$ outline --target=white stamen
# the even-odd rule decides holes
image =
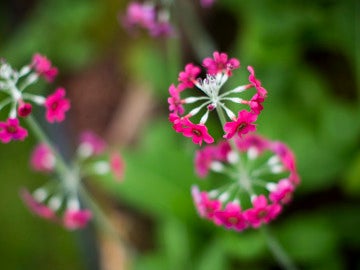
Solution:
[[[21,70],[20,70],[18,75],[20,76],[18,77],[21,77],[27,74],[31,71],[31,69],[28,65],[23,67],[22,66]]]
[[[207,110],[205,114],[204,114],[200,120],[200,124],[205,124],[208,118],[209,114],[209,110]]]
[[[208,99],[208,97],[203,96],[201,97],[189,97],[184,99],[184,103],[189,104],[196,102],[200,100]]]

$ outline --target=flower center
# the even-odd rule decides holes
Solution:
[[[17,128],[18,127],[11,125],[6,128],[7,132],[13,134],[17,132]]]
[[[192,133],[197,136],[201,136],[203,134],[198,130],[194,129],[193,128]]]
[[[229,219],[228,217],[228,222],[233,225],[237,224],[238,222],[238,218],[236,217],[230,217]]]
[[[239,124],[237,128],[237,131],[240,132],[246,128],[247,124],[248,123],[243,122]]]
[[[266,217],[268,213],[266,210],[267,209],[263,209],[259,211],[257,215],[258,218],[262,218],[261,219]]]

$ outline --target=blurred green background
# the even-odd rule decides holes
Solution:
[[[246,80],[245,66],[252,65],[269,94],[264,111],[259,120],[258,132],[275,140],[282,140],[295,151],[302,182],[296,191],[293,201],[271,225],[274,233],[301,269],[360,269],[360,113],[360,77],[359,4],[354,0],[337,1],[333,0],[294,1],[258,0],[251,1],[233,0],[218,0],[213,9],[197,10],[199,18],[216,43],[218,49],[240,59],[243,67],[236,75]],[[122,83],[114,90],[119,92],[119,105],[127,91],[124,85],[130,82],[148,83],[154,103],[150,114],[132,142],[121,147],[127,165],[124,184],[120,185],[107,178],[95,183],[113,201],[150,220],[150,227],[139,233],[147,235],[143,241],[147,242],[133,264],[133,269],[180,269],[211,270],[242,269],[278,269],[259,231],[249,230],[240,234],[217,227],[197,217],[190,195],[190,186],[198,181],[192,165],[194,146],[172,130],[167,118],[168,85],[175,82],[186,61],[198,61],[185,34],[187,30],[179,29],[179,35],[170,39],[153,40],[143,33],[136,37],[129,36],[118,23],[118,14],[124,11],[127,1],[116,0],[38,1],[14,0],[0,3],[0,55],[17,68],[29,62],[34,52],[45,53],[61,71],[56,83],[67,87],[70,93],[75,93],[74,82],[89,69],[101,75],[104,61],[113,67],[113,77],[119,76]],[[32,135],[26,141],[0,145],[0,216],[1,221],[0,252],[1,269],[98,269],[97,253],[91,229],[80,233],[70,233],[59,227],[32,216],[23,205],[18,195],[19,189],[25,186],[32,190],[45,182],[47,177],[29,171],[28,156],[35,142]],[[103,126],[95,125],[96,121],[77,123],[81,109],[72,112],[64,125],[55,125],[48,132],[67,134],[66,140],[56,139],[70,149],[78,127],[89,127],[102,132],[112,120],[111,115],[104,115]],[[89,97],[103,95],[103,88],[85,94]],[[83,99],[73,99],[73,107],[81,103]],[[51,91],[52,87],[41,85],[42,91]],[[179,16],[173,20],[179,22],[187,18]],[[0,112],[1,120],[6,117],[6,112]]]

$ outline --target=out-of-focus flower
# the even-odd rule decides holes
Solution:
[[[222,174],[218,183],[212,182],[208,191],[201,191],[196,185],[192,189],[193,200],[200,216],[226,228],[240,231],[250,227],[256,228],[276,218],[280,213],[284,205],[289,203],[296,187],[299,183],[299,177],[296,169],[294,156],[289,148],[284,144],[277,141],[271,141],[256,135],[249,134],[236,139],[232,145],[229,141],[222,142],[217,145],[208,145],[197,151],[195,158],[195,170],[201,178],[212,172]]]
[[[85,131],[80,134],[80,143],[78,147],[78,151],[79,155],[86,158],[92,155],[98,155],[102,154],[105,150],[107,146],[107,143],[99,136],[93,132],[91,131]]]
[[[54,155],[49,147],[44,143],[39,143],[34,149],[31,154],[30,161],[31,166],[33,170],[43,172],[52,172],[55,166],[56,160]]]
[[[57,68],[52,66],[51,61],[46,58],[46,57],[42,55],[37,53],[33,57],[31,66],[35,69],[36,73],[40,76],[43,76],[48,82],[52,82],[54,80],[58,73],[58,69]]]
[[[215,2],[215,0],[200,0],[200,3],[202,7],[207,8],[211,7]]]
[[[19,121],[17,118],[11,119],[13,118],[9,118],[6,122],[0,122],[0,139],[3,143],[7,143],[13,140],[24,140],[28,135],[28,134],[27,130],[19,125]]]
[[[84,228],[92,217],[92,214],[90,210],[86,209],[81,210],[77,210],[67,209],[64,214],[63,219],[63,223],[66,228],[70,230],[80,229]]]

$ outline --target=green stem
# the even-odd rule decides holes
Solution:
[[[208,35],[200,21],[199,17],[196,13],[194,7],[193,0],[177,0],[173,2],[175,2],[177,18],[179,22],[182,26],[182,28],[187,38],[194,50],[196,54],[199,58],[201,60],[211,54],[215,51],[216,47],[211,37]]]
[[[28,125],[32,130],[36,137],[37,137],[38,141],[45,143],[50,149],[53,154],[54,154],[56,159],[55,168],[61,177],[67,177],[71,171],[67,164],[65,162],[63,158],[54,146],[48,137],[37,122],[32,116],[32,115],[27,116],[25,119]]]
[[[264,225],[260,228],[267,242],[269,248],[275,258],[282,267],[283,269],[290,270],[295,270],[297,269],[290,257],[288,255],[277,240],[271,233],[268,227]]]

